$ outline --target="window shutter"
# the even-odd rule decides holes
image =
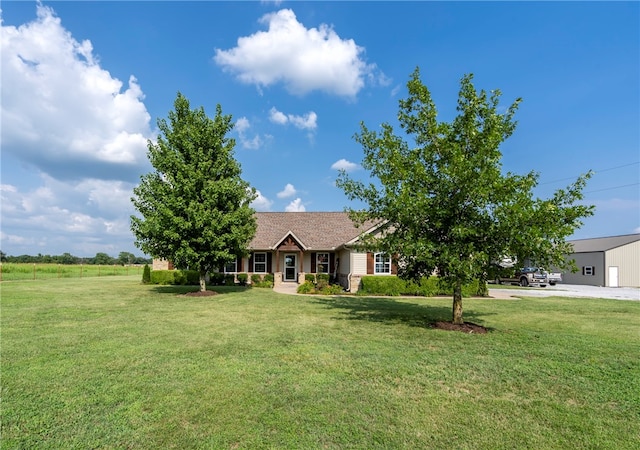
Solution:
[[[248,272],[253,272],[254,268],[253,263],[254,255],[253,251],[251,254],[250,252],[248,264],[249,265],[248,270]]]
[[[267,273],[272,273],[272,253],[268,252],[266,256],[267,262]]]
[[[317,253],[313,252],[311,254],[311,273],[316,273],[316,254]]]
[[[244,271],[243,262],[244,258],[240,257],[237,260],[237,268],[238,272],[242,272]]]
[[[329,256],[329,271],[332,275],[335,271],[335,253],[330,253]]]
[[[374,259],[374,254],[370,252],[368,252],[367,255],[367,274],[374,274],[374,268],[375,264]]]

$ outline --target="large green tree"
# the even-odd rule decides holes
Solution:
[[[160,119],[157,124],[161,133],[156,143],[148,142],[148,157],[155,170],[141,177],[141,182],[134,190],[133,202],[141,217],[131,216],[131,227],[136,239],[136,246],[152,257],[170,259],[177,267],[198,270],[200,275],[200,290],[206,290],[205,276],[210,271],[232,261],[246,253],[246,249],[256,230],[254,211],[249,204],[256,198],[255,190],[241,178],[241,167],[234,157],[235,139],[225,137],[233,127],[231,115],[222,115],[221,105],[217,105],[215,117],[210,119],[202,108],[192,110],[187,99],[178,92],[173,111],[169,111],[168,120]]]
[[[345,172],[340,173],[338,184],[351,200],[362,200],[367,206],[361,210],[349,210],[354,221],[377,220],[385,224],[380,235],[365,237],[364,247],[393,254],[401,277],[415,279],[435,272],[453,288],[452,323],[463,324],[461,287],[465,282],[484,279],[492,264],[507,255],[530,259],[534,263],[549,266],[566,267],[565,255],[571,252],[565,239],[581,225],[581,219],[593,214],[593,207],[578,204],[589,173],[580,177],[566,189],[559,190],[549,199],[537,199],[532,193],[539,180],[536,172],[519,175],[502,172],[500,146],[516,129],[514,117],[521,99],[517,100],[506,109],[499,104],[500,91],[476,91],[470,74],[461,79],[456,117],[450,122],[439,122],[430,90],[422,83],[418,67],[407,82],[409,97],[399,102],[398,122],[405,136],[397,135],[391,124],[383,123],[379,132],[368,129],[363,123],[355,138],[364,150],[363,167],[370,172],[371,180],[367,183],[353,179]]]

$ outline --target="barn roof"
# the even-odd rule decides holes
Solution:
[[[567,241],[573,245],[574,253],[599,252],[610,250],[640,240],[640,233],[634,234],[606,237],[585,239]]]

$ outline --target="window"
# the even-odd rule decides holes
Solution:
[[[224,273],[237,273],[237,260],[231,263],[227,263],[224,267]]]
[[[375,266],[374,273],[379,274],[391,274],[391,264],[390,257],[383,253],[375,253],[374,256]]]
[[[582,271],[583,275],[588,276],[595,276],[595,267],[593,266],[583,266]]]
[[[316,258],[316,273],[329,273],[329,253],[317,253]]]
[[[267,271],[266,257],[266,253],[254,253],[253,260],[253,272],[256,273],[266,273]]]

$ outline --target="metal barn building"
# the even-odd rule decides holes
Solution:
[[[627,235],[569,241],[573,246],[574,252],[569,255],[569,259],[574,259],[578,269],[577,273],[563,273],[563,283],[615,287],[640,287],[640,234]]]

